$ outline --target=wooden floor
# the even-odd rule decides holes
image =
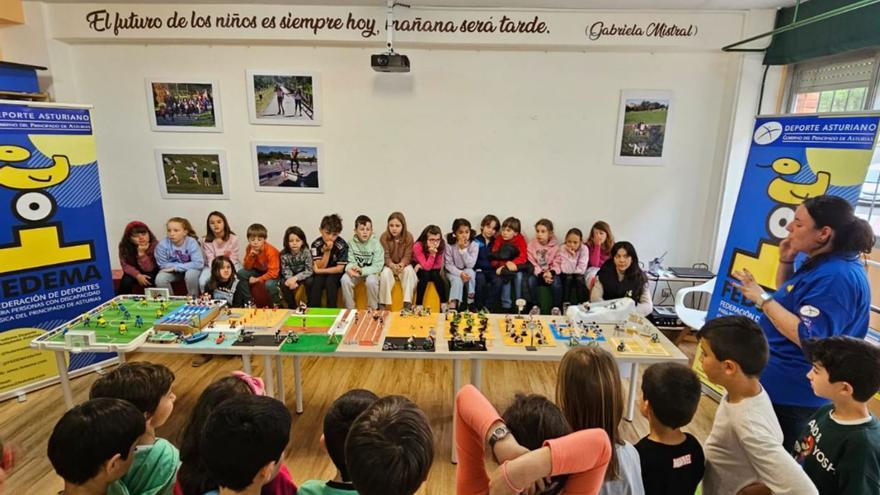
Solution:
[[[352,388],[368,388],[380,395],[401,394],[409,397],[423,408],[431,422],[435,440],[435,460],[427,482],[418,493],[443,495],[454,494],[455,467],[450,463],[452,406],[452,365],[450,361],[427,360],[304,358],[302,362],[304,386],[304,414],[294,416],[291,442],[284,460],[297,482],[315,478],[329,478],[336,474],[332,464],[319,445],[324,411],[337,396]],[[0,433],[6,441],[19,447],[23,454],[10,478],[7,494],[56,494],[62,487],[62,482],[55,474],[46,456],[47,440],[55,423],[65,410],[60,390],[57,385],[29,394],[24,403],[11,400],[0,404]],[[190,356],[137,353],[128,356],[129,360],[147,360],[165,364],[177,375],[173,387],[178,398],[168,424],[159,429],[159,435],[177,444],[180,430],[203,388],[214,380],[240,368],[241,359],[220,357],[199,368],[190,367]],[[554,397],[557,363],[488,361],[483,367],[484,381],[482,389],[492,403],[503,410],[516,392],[522,391]],[[694,420],[686,429],[703,442],[711,427],[717,404],[704,396]],[[624,438],[634,443],[647,433],[647,422],[636,413],[635,422],[623,424]],[[78,402],[87,399],[88,389],[98,375],[91,374],[72,380],[75,398]],[[285,359],[286,403],[293,410],[294,399],[292,359]],[[681,349],[692,358],[696,344],[684,342]],[[261,374],[262,359],[253,359],[254,373]],[[469,377],[469,365],[465,362],[463,377]]]

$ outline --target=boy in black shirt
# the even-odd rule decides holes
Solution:
[[[336,214],[331,214],[323,217],[320,224],[320,230],[321,236],[312,243],[310,249],[314,263],[314,274],[307,282],[309,306],[315,307],[337,307],[337,293],[340,287],[344,269],[348,262],[348,244],[339,236],[342,230],[342,218]],[[322,302],[321,297],[326,290],[326,306]]]
[[[831,400],[832,404],[821,407],[809,420],[806,428],[794,445],[794,455],[821,494],[875,495],[880,493],[880,420],[870,413],[867,404],[880,387],[880,347],[861,339],[835,335],[827,339],[806,341],[804,350],[814,366],[807,376],[816,395]]]
[[[639,411],[649,420],[650,433],[635,445],[640,457],[643,483],[646,495],[676,495],[693,494],[703,476],[705,461],[702,448],[696,438],[679,430],[692,420],[700,400],[701,388],[698,377],[689,367],[674,363],[658,363],[647,368],[642,378],[642,400]]]

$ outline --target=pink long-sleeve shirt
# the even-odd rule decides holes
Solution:
[[[202,247],[205,254],[205,266],[210,268],[215,257],[222,255],[229,257],[235,268],[241,267],[240,250],[237,236],[231,233],[229,237],[225,242],[218,238],[216,238],[211,242],[202,241]]]
[[[559,253],[561,273],[568,274],[577,274],[584,275],[589,265],[589,252],[586,245],[580,245],[576,251],[572,253],[564,246],[560,248]]]
[[[600,245],[594,246],[586,242],[585,245],[589,251],[589,267],[601,267],[606,260],[610,258],[610,254],[603,253]]]
[[[456,472],[456,495],[482,495],[489,493],[489,478],[484,465],[484,449],[489,428],[492,424],[501,419],[497,411],[473,385],[465,385],[456,396],[455,435],[458,464]],[[600,429],[589,429],[575,432],[563,437],[545,441],[544,445],[551,449],[551,476],[570,474],[562,492],[569,495],[596,495],[601,488],[611,455],[610,442],[606,433]]]
[[[442,250],[435,254],[426,254],[423,246],[421,242],[415,242],[413,246],[413,259],[425,270],[437,270],[441,269],[444,263],[444,254]]]
[[[535,238],[528,242],[527,247],[527,253],[528,261],[532,264],[536,277],[546,271],[551,271],[557,275],[561,272],[559,255],[560,247],[555,236],[550,238],[546,244],[542,244]]]

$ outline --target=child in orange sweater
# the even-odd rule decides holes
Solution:
[[[503,421],[495,409],[475,387],[467,385],[461,389],[456,398],[455,432],[458,463],[456,474],[456,494],[461,495],[496,493],[501,486],[513,493],[521,493],[534,486],[543,489],[545,478],[568,474],[567,479],[552,479],[550,484],[559,483],[564,485],[561,494],[597,494],[602,485],[611,455],[611,447],[608,436],[602,429],[587,429],[554,438],[571,430],[560,410],[545,398],[538,396],[519,397],[506,412]],[[484,457],[487,446],[500,466],[490,476],[485,470]],[[533,450],[521,445],[519,441],[529,445]],[[531,442],[526,439],[535,435]]]
[[[248,244],[243,262],[243,268],[239,270],[237,274],[240,280],[246,284],[246,300],[252,301],[258,306],[277,305],[279,301],[278,279],[280,272],[280,257],[279,252],[276,248],[266,241],[268,234],[266,227],[261,224],[256,223],[249,226],[247,230]],[[257,299],[252,298],[255,291],[257,295]]]

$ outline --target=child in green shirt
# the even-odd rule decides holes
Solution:
[[[145,431],[138,440],[134,452],[134,460],[131,467],[121,480],[132,495],[171,495],[180,461],[178,449],[165,439],[156,437],[156,429],[163,425],[171,414],[176,397],[171,388],[175,375],[165,366],[148,362],[132,362],[123,364],[97,380],[92,386],[90,393],[90,399],[105,397],[126,400],[134,405],[142,414],[145,421]]]
[[[345,443],[350,428],[355,419],[379,398],[371,391],[360,389],[353,389],[340,396],[331,405],[324,418],[321,442],[337,469],[337,474],[335,478],[327,481],[315,480],[306,481],[298,490],[297,495],[356,495],[357,493],[351,482],[345,460]]]
[[[136,442],[146,429],[142,414],[130,403],[121,399],[101,398],[91,400],[77,406],[65,413],[55,426],[48,442],[48,457],[57,474],[64,479],[63,495],[76,493],[92,495],[129,495],[129,490],[119,481],[132,467]]]
[[[795,444],[793,453],[821,494],[874,495],[880,493],[880,421],[869,412],[867,404],[880,387],[880,347],[861,339],[843,336],[835,336],[827,339],[806,342],[803,349],[814,365],[807,376],[816,395],[831,400],[832,404],[821,407],[809,420],[807,427]]]

